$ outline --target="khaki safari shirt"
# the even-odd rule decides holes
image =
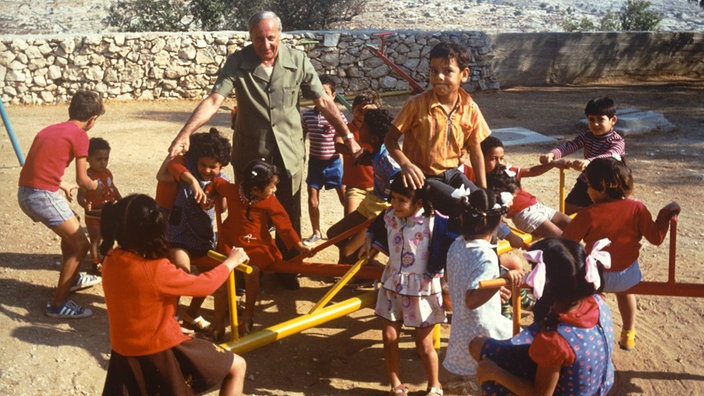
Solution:
[[[304,140],[298,104],[300,95],[308,99],[316,99],[323,96],[325,92],[309,59],[303,52],[281,45],[270,75],[266,73],[252,46],[249,45],[229,56],[214,85],[212,91],[227,97],[234,87],[238,108],[234,126],[232,160],[236,175],[240,175],[251,160],[260,159],[273,163],[277,146],[285,166],[280,172],[287,172],[290,177],[302,172],[305,154]]]

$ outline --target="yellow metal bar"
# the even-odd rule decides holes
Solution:
[[[231,271],[228,277],[227,284],[227,292],[229,308],[230,319],[231,329],[231,339],[236,341],[239,337],[238,326],[238,320],[236,292],[235,275],[234,271]]]
[[[367,258],[362,258],[355,263],[342,277],[336,284],[331,287],[328,291],[308,313],[311,314],[316,312],[323,308],[354,276],[359,270],[367,261]]]
[[[374,306],[376,302],[377,292],[373,291],[364,294],[358,297],[351,298],[324,308],[312,314],[305,314],[293,319],[278,324],[250,334],[236,341],[232,341],[221,344],[222,347],[238,354],[241,354],[295,334],[354,312],[362,308]]]
[[[512,298],[513,311],[512,315],[513,321],[513,335],[518,334],[521,330],[520,324],[521,320],[521,301],[520,292],[521,288],[518,286],[511,288]]]
[[[439,350],[441,347],[441,325],[439,324],[435,324],[433,330],[433,345],[436,350]]]
[[[563,213],[565,213],[565,180],[566,170],[564,169],[560,169],[559,190],[559,211]]]
[[[215,260],[222,262],[228,257],[226,256],[213,250],[209,250],[207,254],[208,256],[209,257]],[[253,270],[249,265],[248,266],[246,261],[245,263],[238,264],[234,269],[242,272],[246,274],[251,274]]]

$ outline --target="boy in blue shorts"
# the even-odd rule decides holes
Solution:
[[[105,113],[101,98],[96,93],[87,91],[78,91],[72,98],[69,108],[69,121],[44,127],[35,137],[20,173],[18,195],[18,203],[23,212],[36,222],[41,222],[61,238],[62,261],[58,283],[51,302],[46,305],[45,312],[47,316],[58,318],[84,318],[92,315],[92,311],[68,299],[71,292],[93,286],[101,281],[99,277],[79,271],[80,264],[87,254],[90,246],[88,239],[81,229],[79,219],[71,208],[69,202],[72,198],[72,191],[79,187],[102,193],[98,180],[92,180],[87,173],[87,161],[89,142],[87,132],[94,126],[98,116]],[[62,180],[66,167],[75,159],[76,185],[67,183]],[[60,194],[59,190],[64,191],[66,198]]]
[[[342,183],[343,167],[342,159],[335,149],[335,136],[337,132],[317,109],[313,108],[303,112],[301,116],[304,133],[309,141],[309,148],[308,171],[306,181],[308,188],[308,208],[313,232],[311,236],[303,240],[304,244],[311,245],[323,238],[320,225],[319,192],[323,187],[327,189],[335,188],[337,192],[340,203],[344,205],[345,193],[345,187]],[[333,81],[328,75],[321,75],[320,80],[326,93],[334,100],[336,94]],[[342,119],[347,122],[344,115],[340,114]]]

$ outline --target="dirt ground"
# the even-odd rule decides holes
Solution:
[[[71,321],[51,319],[42,314],[57,279],[59,241],[49,230],[30,221],[16,206],[16,186],[20,167],[5,133],[0,134],[0,288],[0,394],[13,395],[65,394],[92,395],[101,393],[110,349],[106,310],[101,286],[76,293],[72,298],[96,312],[92,318]],[[616,83],[585,87],[518,88],[472,94],[492,128],[522,126],[555,137],[570,138],[589,98],[605,94],[614,98],[620,108],[633,107],[661,112],[678,127],[674,133],[626,136],[627,150],[637,185],[635,197],[645,202],[653,213],[673,199],[681,204],[676,253],[678,282],[704,284],[704,257],[700,240],[704,237],[702,201],[704,193],[704,84],[671,82],[630,85]],[[245,393],[252,395],[383,395],[388,392],[379,327],[371,309],[367,308],[245,354],[248,365]],[[611,394],[704,394],[704,299],[676,297],[638,296],[637,347],[632,353],[615,349],[616,382]],[[113,145],[110,166],[122,194],[155,192],[155,174],[172,138],[197,104],[186,101],[165,102],[107,102],[107,112],[89,134],[106,138]],[[302,288],[297,291],[284,290],[274,277],[266,276],[255,327],[271,325],[308,311],[332,284],[330,279],[301,277]],[[7,107],[7,111],[22,149],[26,152],[35,133],[44,126],[67,119],[67,105],[51,107]],[[425,379],[420,362],[413,349],[412,333],[403,333],[402,377],[415,395],[424,394]],[[661,247],[654,247],[645,242],[640,254],[645,280],[665,281],[668,275],[668,239]],[[557,207],[558,172],[552,172],[538,178],[526,179],[523,186],[544,202]],[[548,150],[552,144],[507,147],[508,162],[528,166],[536,163],[539,154]],[[342,210],[333,191],[322,193],[322,227],[327,228],[341,216]],[[225,108],[211,122],[228,135],[228,112]],[[372,290],[368,288],[346,287],[335,302]],[[337,254],[333,247],[315,256],[315,262],[333,262]],[[405,97],[386,98],[386,105],[395,113]],[[621,323],[613,296],[608,296],[617,330]],[[441,360],[448,338],[451,326],[445,325],[442,332]],[[303,235],[310,235],[310,225],[304,203]],[[203,314],[208,318],[212,316],[210,299]],[[577,172],[570,172],[567,179],[569,189]],[[68,169],[66,175],[72,180],[73,170]]]

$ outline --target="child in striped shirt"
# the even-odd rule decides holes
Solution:
[[[610,157],[614,155],[623,156],[625,152],[625,140],[615,132],[613,127],[617,121],[615,102],[607,97],[597,97],[588,102],[585,109],[585,114],[588,120],[588,130],[579,134],[573,140],[565,142],[539,158],[541,164],[546,164],[584,148],[584,159],[579,159],[568,162],[570,167],[582,172],[594,158]],[[583,208],[593,204],[587,193],[587,184],[584,174],[580,174],[576,183],[565,200],[565,213],[569,215],[575,213]]]

